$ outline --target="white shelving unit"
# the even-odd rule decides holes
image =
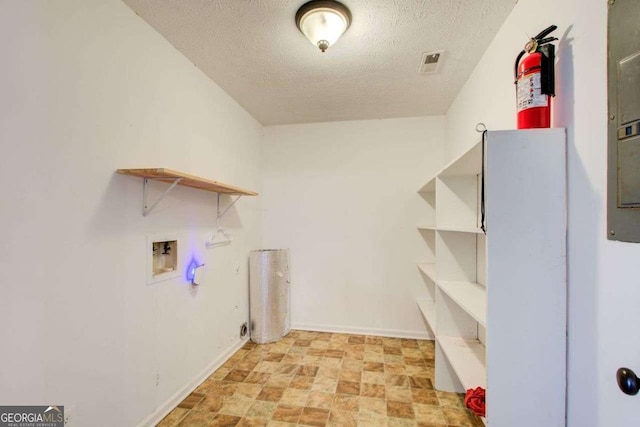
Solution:
[[[418,266],[419,270],[426,276],[434,283],[435,283],[435,264],[433,263],[419,263]]]
[[[435,333],[436,328],[435,311],[435,303],[433,300],[425,299],[419,299],[416,301],[420,311],[430,329]]]
[[[442,336],[438,336],[437,341],[444,353],[462,385],[466,389],[475,388],[479,386],[486,388],[486,368],[485,347],[477,340],[465,340],[461,338]]]
[[[450,226],[440,226],[438,227],[434,226],[434,229],[441,231],[459,232],[466,233],[472,233],[479,234],[484,232],[479,228],[477,227]]]
[[[429,216],[418,228],[434,251],[433,257],[418,265],[424,277],[429,297],[416,301],[426,321],[436,337],[436,389],[460,392],[480,386],[487,389],[487,416],[484,420],[490,427],[535,426],[561,427],[565,425],[566,351],[566,150],[564,129],[527,130],[488,132],[485,145],[479,142],[429,180],[419,191],[430,207]],[[485,191],[486,235],[481,229],[481,190],[483,163]]]
[[[473,282],[438,281],[437,286],[449,297],[480,324],[484,327],[486,326],[486,314],[487,310],[486,293],[486,287]]]

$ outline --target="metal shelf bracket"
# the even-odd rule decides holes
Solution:
[[[155,180],[151,178],[143,178],[143,216],[148,216],[151,212],[166,195],[178,185],[184,178],[177,178],[172,181],[170,185],[150,206],[148,202],[148,189],[149,181]],[[221,210],[221,193],[217,193],[217,206],[216,227],[218,227],[221,219],[235,204],[243,195],[239,195],[223,210]],[[158,181],[168,183],[167,179],[157,180]]]
[[[220,220],[229,210],[242,196],[243,195],[238,195],[221,213],[220,206],[220,200],[221,194],[217,192],[217,210],[216,225],[217,227]]]
[[[151,178],[144,178],[143,183],[143,216],[148,216],[149,214],[166,195],[184,178],[176,178],[172,183],[159,197],[151,206],[148,206],[147,200],[148,196],[147,191],[148,182]],[[166,182],[164,179],[162,182]]]

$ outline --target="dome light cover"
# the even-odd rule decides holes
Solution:
[[[341,3],[331,0],[312,0],[300,7],[296,14],[296,25],[305,36],[324,53],[328,47],[333,45],[348,28],[351,22],[351,15],[349,9]]]

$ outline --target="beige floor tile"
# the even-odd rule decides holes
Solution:
[[[384,361],[384,356],[382,353],[378,353],[368,352],[364,351],[366,352],[363,355],[363,361],[366,362],[374,362],[383,363]]]
[[[265,386],[287,388],[294,378],[293,374],[272,374],[265,384]]]
[[[351,370],[355,370],[362,371],[364,365],[364,361],[363,361],[361,356],[360,359],[356,359],[352,357],[344,358],[344,359],[342,363],[342,368],[344,369]]]
[[[218,412],[221,414],[236,416],[240,417],[244,416],[247,411],[253,402],[253,400],[236,396],[230,396],[225,398],[224,402],[222,406]]]
[[[460,408],[464,408],[464,399],[463,395],[458,395],[460,394],[455,393],[436,391],[439,400],[439,404],[444,407],[445,406],[451,406]]]
[[[417,426],[416,420],[412,420],[403,418],[396,418],[390,417],[388,418],[387,419],[387,425],[390,427],[413,427]]]
[[[233,396],[238,396],[247,398],[251,399],[255,399],[259,394],[263,387],[261,384],[246,383],[242,383],[237,385]]]
[[[323,409],[331,409],[333,401],[334,395],[333,393],[325,393],[321,392],[311,391],[305,406],[309,407],[313,407]]]
[[[414,404],[415,416],[416,421],[424,422],[428,422],[436,424],[447,424],[447,420],[443,412],[441,407],[437,406],[420,404]]]
[[[291,364],[302,364],[303,358],[304,360],[304,355],[298,354],[286,354],[284,358],[283,358],[281,362]]]
[[[333,379],[338,379],[340,371],[340,369],[336,368],[321,366],[318,371],[317,376],[316,374],[317,377]]]
[[[330,393],[335,393],[337,388],[338,380],[334,379],[324,378],[316,378],[312,386],[311,390],[316,391]]]
[[[289,387],[292,388],[307,390],[310,390],[315,380],[315,377],[301,376],[295,376],[291,382],[289,383]]]
[[[342,366],[342,358],[326,357],[327,356],[323,357],[319,365],[320,366],[322,367],[339,368]]]
[[[335,394],[332,406],[332,410],[342,410],[346,411],[359,412],[359,404],[360,398],[357,396],[342,394]]]
[[[276,371],[279,367],[279,362],[274,362],[262,361],[257,364],[257,366],[252,370],[255,372],[271,373],[275,373]]]
[[[362,371],[360,370],[352,370],[343,368],[339,372],[339,374],[338,379],[342,381],[357,382],[361,382],[362,376]]]
[[[375,417],[385,417],[387,414],[387,409],[386,400],[382,399],[363,397],[359,397],[359,412],[362,413],[369,414]]]
[[[372,414],[359,412],[358,417],[358,427],[387,427],[387,417],[377,416]]]
[[[296,406],[300,406],[304,407],[309,397],[310,391],[290,388],[287,388],[284,392],[280,400],[280,404],[292,405]]]
[[[401,402],[412,403],[413,399],[411,389],[405,387],[387,386],[385,387],[386,395],[386,399],[389,400]]]
[[[405,375],[407,374],[406,365],[405,365],[401,363],[389,363],[384,365],[384,371],[386,374]]]
[[[255,400],[257,401],[253,401],[246,414],[247,417],[262,418],[269,419],[270,420],[278,405],[276,402],[264,401]]]
[[[376,384],[380,384],[384,385],[385,383],[385,375],[384,373],[376,372],[371,372],[366,371],[362,372],[362,382],[365,383]]]

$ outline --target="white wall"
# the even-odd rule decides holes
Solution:
[[[416,266],[416,262],[427,262],[428,246],[414,225],[425,220],[428,205],[416,192],[443,164],[444,117],[439,117],[342,122],[266,127],[263,151],[263,243],[265,247],[286,247],[291,249],[292,321],[294,327],[409,336],[427,336],[426,328],[415,303],[416,296],[426,296],[426,286]]]
[[[74,425],[134,426],[210,368],[239,342],[239,324],[247,319],[247,253],[260,245],[261,225],[260,198],[242,198],[223,220],[235,237],[234,245],[205,251],[203,243],[215,230],[215,194],[181,187],[173,191],[147,219],[141,216],[142,179],[113,174],[118,167],[168,167],[260,191],[261,126],[222,91],[119,0],[1,1],[0,6],[0,48],[4,66],[0,68],[0,176],[3,186],[0,220],[3,241],[0,245],[0,341],[3,346],[0,367],[0,402],[4,404],[61,404],[72,410]],[[192,289],[183,277],[146,286],[146,234],[174,231],[183,239],[185,263],[192,253],[206,265],[199,289]],[[167,186],[155,183],[153,196]]]
[[[568,255],[569,294],[568,425],[574,427],[638,425],[638,398],[624,395],[618,390],[615,380],[616,368],[627,365],[638,372],[640,368],[640,343],[635,334],[640,318],[635,302],[640,300],[639,269],[640,245],[606,241],[606,141],[607,109],[606,86],[606,29],[607,1],[566,0],[561,2],[550,0],[520,0],[447,114],[447,159],[456,156],[478,138],[473,126],[482,120],[490,129],[515,128],[515,101],[513,81],[513,61],[526,40],[526,34],[534,34],[551,24],[558,25],[557,97],[554,101],[553,125],[568,128],[568,212],[569,216]],[[526,372],[522,382],[526,385]]]

